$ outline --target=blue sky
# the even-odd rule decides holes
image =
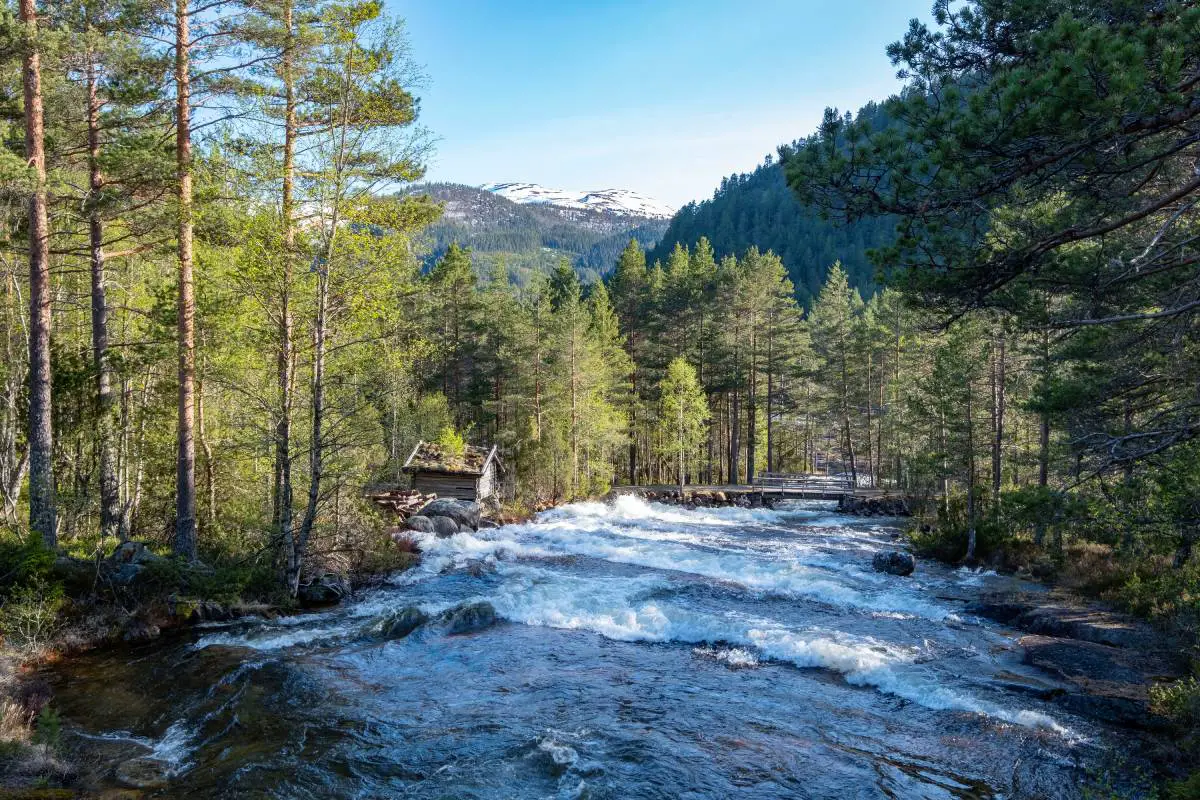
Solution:
[[[750,170],[779,144],[812,132],[827,105],[849,110],[895,92],[899,85],[884,50],[904,33],[911,17],[928,18],[930,0],[496,0],[388,0],[390,11],[406,19],[414,55],[430,79],[422,94],[422,121],[439,140],[428,178],[474,184],[498,181],[528,181],[565,189],[625,188],[640,191],[676,206],[710,196],[723,175]]]

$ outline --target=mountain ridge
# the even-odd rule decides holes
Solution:
[[[426,183],[411,188],[412,193],[426,194],[443,205],[443,216],[423,233],[426,264],[430,264],[441,256],[452,242],[470,248],[479,271],[489,271],[502,262],[513,280],[523,282],[532,271],[549,271],[562,257],[569,259],[585,283],[593,281],[612,268],[619,254],[632,237],[646,247],[652,247],[670,222],[668,218],[642,216],[628,212],[618,212],[587,205],[568,206],[537,200],[518,202],[482,187],[451,183]]]
[[[602,189],[583,191],[574,191],[550,188],[538,184],[525,182],[484,183],[480,188],[522,205],[547,205],[565,208],[605,211],[619,215],[659,219],[668,219],[676,214],[676,209],[664,203],[639,192],[627,189]]]

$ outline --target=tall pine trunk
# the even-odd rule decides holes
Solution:
[[[1043,407],[1039,413],[1038,485],[1044,495],[1048,485],[1050,450],[1050,420],[1049,413],[1044,406],[1046,398],[1042,397]],[[1043,395],[1045,393],[1049,380],[1049,336],[1048,332],[1043,332],[1041,357]],[[1043,546],[1045,539],[1045,519],[1039,519],[1035,527],[1034,538],[1036,545]]]
[[[44,141],[44,123],[37,13],[35,0],[20,0],[19,13],[26,37],[23,70],[25,145],[27,161],[33,169],[35,184],[28,201],[30,299],[29,340],[29,517],[32,531],[40,537],[45,547],[52,550],[57,544],[52,414],[51,327],[51,303],[48,204]]]
[[[117,445],[118,407],[112,385],[112,370],[108,344],[108,308],[106,285],[103,224],[99,204],[104,185],[100,164],[100,109],[97,68],[94,53],[87,54],[87,107],[89,186],[89,228],[91,283],[91,331],[97,395],[97,444],[100,474],[100,533],[102,537],[120,536],[121,528]]]
[[[194,321],[195,311],[193,277],[193,214],[190,113],[190,34],[188,0],[176,0],[175,80],[176,84],[176,141],[178,249],[178,401],[175,554],[192,561],[196,556],[196,498],[194,424],[195,338]]]
[[[1006,343],[1004,333],[1000,331],[994,348],[992,376],[992,404],[993,434],[991,456],[992,503],[995,508],[999,508],[1002,479],[1004,432],[1005,428],[1006,398],[1005,386],[1006,380]]]
[[[748,380],[747,411],[747,460],[746,473],[747,483],[752,483],[754,478],[756,455],[757,421],[757,387],[756,340],[752,332],[751,337],[751,350]]]
[[[873,352],[868,348],[867,358],[866,417],[866,453],[868,470],[871,470],[870,483],[873,488],[877,486],[877,475],[874,470],[875,454],[873,440],[873,432],[874,418],[872,409],[874,390],[874,365]]]
[[[285,38],[281,69],[285,95],[285,117],[281,209],[283,259],[279,327],[279,348],[277,354],[277,371],[278,417],[275,435],[275,521],[285,552],[285,567],[291,576],[291,553],[296,551],[293,521],[293,491],[291,473],[291,432],[293,372],[293,323],[290,299],[295,251],[294,196],[295,151],[297,134],[296,94],[294,70],[295,40],[292,1],[285,0],[283,11]]]
[[[327,320],[329,300],[329,258],[332,254],[332,230],[331,243],[326,249],[326,259],[318,273],[318,290],[316,316],[313,334],[314,345],[311,390],[311,429],[309,490],[305,511],[294,546],[289,554],[287,582],[290,593],[294,598],[298,591],[304,556],[315,522],[319,505],[321,484],[323,476],[323,433],[325,386],[324,376],[327,339]]]
[[[977,533],[976,528],[976,499],[975,452],[973,414],[973,388],[968,380],[966,387],[965,405],[966,423],[967,475],[967,508],[968,544],[965,559],[968,563],[974,562],[975,557]]]

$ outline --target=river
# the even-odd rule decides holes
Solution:
[[[171,775],[159,797],[418,798],[1074,798],[1082,795],[1081,782],[1120,751],[1120,736],[1037,698],[1053,680],[1024,665],[1013,633],[962,611],[983,590],[1009,587],[1012,579],[920,562],[914,577],[900,578],[871,571],[871,555],[895,544],[891,521],[838,516],[825,503],[796,503],[781,509],[684,509],[622,496],[612,504],[578,503],[545,512],[531,523],[424,541],[422,565],[332,611],[195,629],[189,639],[85,656],[62,665],[54,679],[66,736],[83,752],[84,783],[113,786],[113,766],[130,757],[155,758]],[[453,635],[436,615],[463,603],[490,602],[500,620],[483,630]],[[389,613],[415,605],[434,617],[403,639],[385,639],[378,629]]]

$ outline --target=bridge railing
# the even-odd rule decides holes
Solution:
[[[854,487],[851,479],[838,476],[829,476],[779,473],[762,473],[754,477],[753,485],[766,489],[777,489],[798,492],[833,495],[850,494],[854,493]]]

